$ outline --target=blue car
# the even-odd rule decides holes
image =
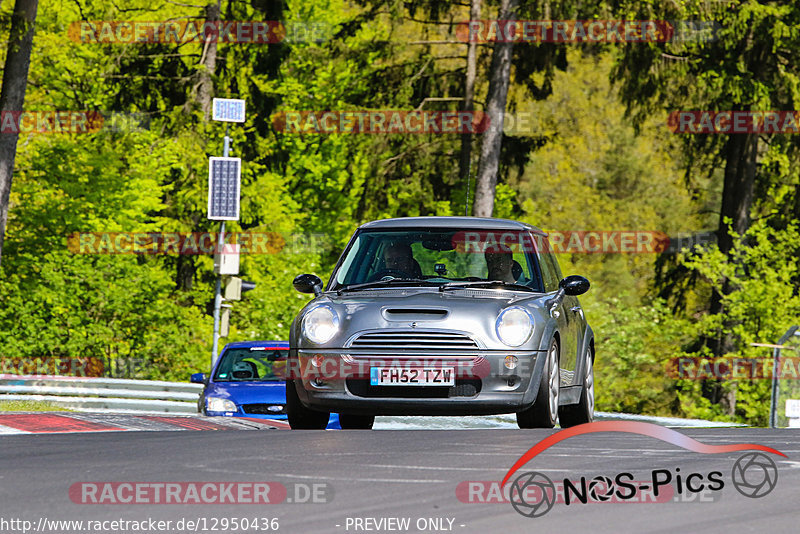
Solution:
[[[289,349],[289,343],[285,341],[250,341],[228,343],[218,358],[211,375],[207,377],[204,373],[191,374],[191,382],[206,384],[198,401],[198,412],[210,416],[244,417],[282,420],[286,420],[286,366]],[[338,414],[332,413],[326,428],[340,429]]]

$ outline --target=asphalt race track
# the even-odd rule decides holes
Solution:
[[[9,435],[0,437],[0,531],[23,532],[9,520],[30,520],[30,530],[101,532],[126,532],[110,523],[100,530],[52,530],[51,520],[133,521],[156,520],[184,521],[182,530],[173,526],[168,532],[222,531],[223,518],[278,518],[278,532],[626,532],[671,533],[798,532],[800,516],[800,434],[799,430],[729,429],[684,429],[679,431],[707,445],[754,443],[776,448],[789,458],[768,454],[777,466],[778,478],[773,490],[760,498],[743,497],[733,485],[732,472],[736,460],[751,451],[711,454],[696,453],[647,436],[606,432],[572,437],[545,450],[513,476],[534,470],[556,481],[631,473],[636,481],[651,481],[653,469],[682,475],[709,482],[708,474],[719,470],[724,487],[709,494],[693,494],[677,495],[673,482],[662,487],[662,502],[623,502],[555,503],[546,514],[532,518],[521,516],[508,502],[470,503],[491,496],[492,488],[528,448],[557,431],[485,430],[327,431],[236,430],[197,432],[138,431],[65,434]],[[278,504],[82,504],[81,483],[105,484],[111,482],[165,483],[170,482],[278,482],[287,490]],[[746,471],[747,483],[757,484],[761,473]],[[186,529],[186,520],[198,522]],[[483,486],[469,481],[488,481]]]

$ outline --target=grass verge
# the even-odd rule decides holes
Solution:
[[[4,401],[0,400],[0,412],[20,411],[31,412],[44,412],[57,411],[61,412],[72,411],[67,408],[58,405],[54,403],[43,401],[29,401],[25,400],[21,401]]]

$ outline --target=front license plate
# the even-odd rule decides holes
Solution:
[[[451,386],[455,385],[454,376],[455,372],[453,367],[421,368],[379,367],[372,367],[370,370],[370,385],[375,386]]]

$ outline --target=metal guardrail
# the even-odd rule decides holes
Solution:
[[[82,411],[94,411],[168,413],[197,413],[197,401],[203,388],[201,384],[173,382],[103,378],[0,374],[0,400],[26,400],[50,402],[66,408]]]
[[[77,377],[0,374],[0,400],[29,400],[50,402],[66,408],[81,411],[125,413],[173,413],[192,414],[197,413],[197,401],[204,385],[190,383],[103,378],[91,378]],[[615,413],[596,412],[596,420],[607,420],[620,419],[642,421],[673,427],[724,427],[747,426],[734,423],[714,422],[702,420]],[[404,428],[409,424],[417,423],[426,418],[404,417],[382,417],[378,428]],[[482,418],[489,427],[502,427],[516,428],[513,414]],[[430,418],[427,419],[426,425],[430,425]]]

